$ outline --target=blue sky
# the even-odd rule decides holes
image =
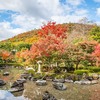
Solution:
[[[6,39],[23,32],[31,30],[35,28],[39,28],[43,23],[47,23],[49,21],[55,21],[58,23],[78,22],[79,22],[79,20],[85,17],[94,22],[100,25],[100,0],[0,0],[0,40],[2,40]]]

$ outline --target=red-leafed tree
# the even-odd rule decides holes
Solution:
[[[53,35],[60,38],[66,38],[66,33],[65,33],[67,30],[68,29],[64,26],[60,24],[55,25],[57,24],[54,22],[48,22],[47,25],[45,25],[42,27],[41,28],[38,32],[38,35],[41,37],[45,37]]]
[[[28,53],[29,59],[42,58],[44,57],[49,58],[54,54],[55,54],[59,55],[64,53],[66,48],[66,44],[65,41],[67,37],[66,31],[66,27],[63,27],[65,26],[58,24],[57,26],[55,22],[49,22],[48,24],[43,26],[38,32],[38,36],[40,37],[38,41],[32,45]]]
[[[96,66],[99,67],[100,65],[100,44],[98,44],[95,48],[94,52],[92,53],[93,55],[96,59]]]

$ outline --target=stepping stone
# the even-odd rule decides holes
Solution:
[[[66,90],[68,88],[62,83],[56,82],[58,83],[54,82],[53,85],[54,88],[58,90]]]
[[[47,85],[47,84],[46,80],[37,80],[36,83],[36,85],[41,86]]]
[[[45,91],[42,97],[42,100],[57,100],[54,96],[47,91]]]

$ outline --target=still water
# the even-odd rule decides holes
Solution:
[[[16,97],[12,94],[6,90],[0,90],[0,100],[27,100],[27,99],[23,97],[25,96],[20,96]]]

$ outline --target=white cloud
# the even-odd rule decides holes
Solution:
[[[27,0],[12,0],[14,1],[9,0],[3,1],[5,0],[1,0],[0,3],[0,9],[10,10],[20,12],[21,14],[25,14],[39,18],[44,18],[49,19],[47,18],[53,14],[61,14],[62,12],[61,6],[59,0],[52,0],[54,1],[50,0],[29,0],[31,1]]]
[[[93,0],[96,2],[100,2],[100,0]]]
[[[13,36],[19,33],[34,29],[35,28],[39,28],[42,24],[44,22],[51,21],[49,20],[56,21],[58,23],[75,22],[76,22],[83,17],[87,17],[88,13],[88,11],[84,9],[80,9],[72,7],[72,5],[75,6],[81,5],[84,1],[85,0],[66,0],[66,2],[67,3],[63,4],[58,0],[11,0],[0,0],[0,9],[1,11],[6,10],[10,10],[18,13],[14,14],[12,12],[11,20],[13,21],[7,22],[9,21],[1,22],[0,23],[0,40],[3,39],[5,39]],[[15,25],[20,27],[18,28],[16,28],[11,25]],[[74,12],[73,13],[73,14],[70,13]]]
[[[85,1],[83,0],[66,0],[66,2],[74,6],[77,6],[83,3]]]
[[[97,15],[100,16],[100,8],[97,8]]]
[[[56,23],[60,23],[71,22],[75,22],[76,23],[77,22],[84,17],[86,16],[82,16],[72,15],[67,15],[65,16],[52,16],[51,20],[52,18],[52,20],[58,22]]]
[[[23,32],[24,30],[20,28],[15,28],[15,30],[12,26],[11,28],[11,24],[8,22],[1,22],[0,25],[0,40],[6,39],[18,34],[19,33]]]

